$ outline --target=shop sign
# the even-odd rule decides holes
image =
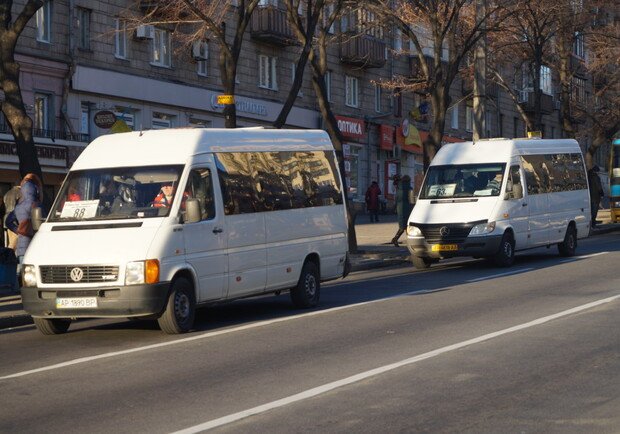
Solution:
[[[35,147],[38,158],[44,165],[62,167],[69,167],[68,156],[68,150],[66,146],[42,145],[36,144]],[[5,155],[17,157],[17,148],[15,143],[8,143],[4,142],[0,144],[0,155]]]
[[[339,130],[344,137],[351,138],[359,139],[363,138],[365,134],[364,121],[361,119],[352,118],[341,116],[335,116]]]
[[[97,127],[103,129],[108,129],[112,127],[116,121],[116,116],[112,111],[106,110],[95,113],[94,118],[94,122]]]
[[[382,124],[379,128],[380,132],[380,149],[389,151],[393,150],[394,127],[387,125]]]
[[[263,104],[258,103],[253,100],[242,98],[236,98],[234,102],[237,112],[242,113],[252,114],[262,116],[267,116],[267,106]],[[232,95],[217,95],[213,94],[211,98],[211,107],[214,109],[224,109],[224,104],[219,102],[219,96],[230,96],[235,97]]]

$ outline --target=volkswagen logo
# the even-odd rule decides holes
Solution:
[[[84,274],[82,269],[78,267],[74,267],[70,272],[70,277],[74,282],[78,282],[82,279]]]
[[[445,237],[449,235],[450,231],[450,229],[446,226],[444,226],[440,228],[439,232],[442,237]]]

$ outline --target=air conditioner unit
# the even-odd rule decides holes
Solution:
[[[206,42],[202,41],[196,41],[192,43],[192,56],[194,60],[198,61],[207,60],[208,58],[208,47]]]
[[[154,26],[150,25],[141,25],[136,28],[136,38],[141,39],[154,39],[154,34],[155,30]]]

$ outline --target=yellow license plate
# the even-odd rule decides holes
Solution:
[[[433,245],[432,246],[432,251],[457,251],[458,249],[458,245],[456,244],[435,244]]]

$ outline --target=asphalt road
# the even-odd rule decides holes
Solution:
[[[313,311],[293,310],[287,295],[246,300],[202,310],[198,315],[196,332],[180,336],[163,335],[153,322],[85,321],[74,323],[67,335],[44,337],[31,326],[0,332],[0,433],[132,433],[197,432],[207,429],[233,433],[350,432],[519,432],[620,433],[620,234],[614,233],[581,241],[576,258],[559,258],[555,249],[540,249],[520,254],[512,268],[499,269],[477,260],[453,260],[422,272],[405,267],[359,273],[323,286],[321,308]]]

